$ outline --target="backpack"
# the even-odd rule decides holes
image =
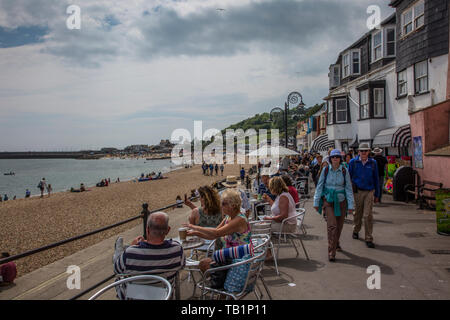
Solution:
[[[42,181],[40,181],[37,187],[37,188],[41,189],[42,187]]]
[[[344,167],[342,167],[342,172],[344,180],[344,189],[346,186],[346,168]],[[327,176],[329,172],[329,167],[328,165],[325,169],[325,171],[324,176],[325,174],[324,181],[324,187],[325,185],[327,180]]]

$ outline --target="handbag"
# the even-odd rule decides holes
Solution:
[[[249,272],[251,263],[247,263],[249,264],[244,264],[230,268],[227,274],[224,286],[224,289],[228,292],[241,292],[244,288],[248,273]],[[249,254],[240,259],[232,259],[233,264],[236,263],[245,261],[250,259],[251,257]],[[247,286],[246,291],[250,291],[253,290],[254,284]]]

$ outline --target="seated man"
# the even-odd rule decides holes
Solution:
[[[163,274],[169,281],[173,282],[177,272],[185,266],[185,255],[182,247],[178,242],[164,239],[170,231],[169,222],[169,218],[167,214],[163,212],[156,212],[149,215],[147,226],[147,240],[140,236],[133,240],[130,246],[125,249],[123,247],[123,240],[120,236],[116,242],[115,252],[113,257],[114,267],[114,273],[119,274],[141,272],[147,272],[153,274]],[[121,300],[124,297],[123,292],[118,289],[118,295]]]
[[[4,264],[0,265],[0,286],[6,286],[12,284],[17,275],[17,269],[16,264],[12,261]],[[5,252],[1,254],[1,258],[6,258],[10,256],[9,253]]]

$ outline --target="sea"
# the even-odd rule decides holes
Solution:
[[[112,184],[118,178],[122,181],[127,181],[139,178],[142,173],[146,175],[153,171],[165,173],[178,169],[169,159],[153,160],[147,160],[144,158],[135,159],[105,158],[97,160],[59,159],[0,159],[0,194],[2,197],[6,194],[11,201],[15,195],[17,199],[25,197],[26,189],[30,189],[31,195],[40,195],[40,191],[37,186],[42,178],[46,178],[47,184],[51,184],[53,192],[67,191],[72,187],[78,189],[83,182],[86,187],[94,186],[103,179],[110,178]],[[16,175],[3,175],[13,171]]]

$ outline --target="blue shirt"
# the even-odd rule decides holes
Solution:
[[[325,184],[325,169],[323,169],[320,175],[316,189],[314,197],[314,207],[319,207],[320,198],[322,197],[324,188],[331,189],[338,191],[345,190],[345,194],[341,193],[337,194],[339,202],[347,200],[347,206],[349,210],[354,210],[354,198],[352,188],[351,179],[348,170],[346,170],[345,179],[346,179],[344,188],[344,177],[342,169],[342,164],[337,170],[333,170],[331,165],[329,165],[328,173],[327,178]]]
[[[245,177],[245,170],[243,169],[241,170],[240,171],[240,177],[243,178]]]
[[[274,202],[276,198],[276,196],[275,196],[269,191],[264,183],[261,183],[258,188],[258,194],[262,194],[260,195],[267,194]]]
[[[375,190],[375,197],[378,198],[380,197],[379,183],[378,170],[376,161],[369,157],[367,161],[364,166],[359,156],[350,161],[349,166],[349,171],[351,178],[352,182],[360,189],[365,190]]]

